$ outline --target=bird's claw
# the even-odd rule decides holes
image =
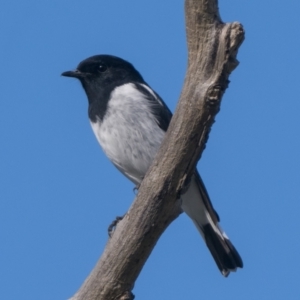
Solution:
[[[137,195],[138,189],[139,191],[140,184],[137,184],[133,189],[134,194]]]
[[[141,178],[141,182],[136,185],[133,189],[133,191],[136,195],[140,187],[141,183],[144,178],[145,177]]]
[[[113,233],[114,232],[117,225],[124,217],[125,216],[117,216],[115,220],[109,225],[108,230],[108,234],[111,239]]]

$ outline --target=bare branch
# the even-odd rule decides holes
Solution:
[[[80,289],[71,299],[76,300],[108,300],[133,299],[132,290],[136,279],[159,238],[166,228],[181,213],[179,197],[186,181],[191,175],[205,147],[210,129],[219,110],[221,98],[227,87],[229,74],[238,64],[236,57],[237,51],[244,38],[244,32],[240,23],[222,23],[218,9],[218,0],[185,0],[185,6],[187,38],[189,55],[187,72],[180,100],[163,143],[152,165],[141,184],[138,195],[125,217],[118,225],[112,237],[108,242],[103,254],[97,264]]]

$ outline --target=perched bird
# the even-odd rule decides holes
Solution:
[[[156,92],[152,90],[132,64],[120,58],[109,55],[96,55],[82,61],[75,70],[62,73],[63,76],[72,77],[79,79],[86,93],[89,105],[88,112],[91,125],[95,135],[104,152],[115,166],[136,185],[140,184],[161,144],[173,114]],[[202,180],[197,170],[194,171],[189,188],[182,196],[182,209],[193,221],[204,240],[222,274],[227,277],[230,272],[243,267],[242,259],[233,245],[219,224],[219,217],[214,209]]]

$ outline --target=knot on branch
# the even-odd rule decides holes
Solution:
[[[213,86],[212,86],[208,89],[207,94],[206,101],[209,105],[210,106],[216,109],[218,109],[220,105],[220,103],[224,89],[221,85],[215,85]]]
[[[241,23],[238,22],[235,22],[231,23],[230,39],[231,43],[230,42],[230,47],[232,50],[237,51],[243,41],[245,37],[245,34],[244,29]]]
[[[120,298],[119,300],[133,300],[135,298],[134,294],[130,291],[126,291]]]
[[[238,66],[239,62],[236,58],[237,52],[239,48],[245,37],[245,33],[242,24],[238,23],[239,22],[235,22],[231,24],[230,23],[229,40],[229,50],[228,48],[229,55],[227,67],[229,73],[230,73]]]

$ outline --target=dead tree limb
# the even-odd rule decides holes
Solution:
[[[109,300],[134,299],[131,291],[138,276],[160,236],[168,226],[181,213],[179,197],[186,181],[191,175],[205,147],[210,129],[220,108],[220,101],[228,85],[228,76],[238,63],[236,59],[237,51],[244,38],[244,32],[240,23],[223,23],[220,19],[217,0],[185,0],[186,25],[188,49],[188,66],[182,93],[175,113],[163,143],[151,167],[147,173],[140,187],[138,195],[125,217],[118,225],[113,235],[109,240],[103,253],[97,264],[80,289],[71,299],[76,300]]]

